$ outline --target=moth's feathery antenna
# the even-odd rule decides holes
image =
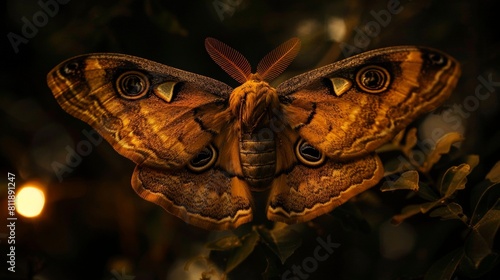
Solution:
[[[238,82],[243,83],[247,81],[251,75],[251,66],[247,59],[239,52],[225,44],[213,38],[207,38],[205,41],[205,46],[207,51],[213,60],[226,72]],[[257,67],[257,76],[263,80],[271,81],[281,74],[297,55],[300,49],[301,43],[298,38],[292,38],[279,46],[264,57],[259,63]]]
[[[205,41],[205,47],[208,53],[213,60],[227,73],[238,82],[243,83],[247,81],[251,75],[251,66],[247,59],[240,53],[234,49],[223,43],[213,38],[207,38]]]
[[[288,66],[293,60],[299,52],[301,44],[300,40],[297,38],[292,38],[279,46],[265,56],[259,63],[257,67],[257,74],[264,80],[271,81],[281,74]]]

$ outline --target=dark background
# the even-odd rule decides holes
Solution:
[[[351,54],[345,44],[359,47],[358,51],[397,45],[423,45],[440,49],[455,57],[462,64],[462,76],[454,93],[447,104],[474,107],[462,120],[466,138],[460,147],[462,154],[479,154],[481,162],[471,180],[480,180],[500,157],[498,121],[499,115],[498,85],[487,100],[467,105],[480,82],[478,76],[500,82],[498,11],[494,1],[444,1],[440,0],[400,1],[401,12],[391,15],[391,19],[361,46],[356,38],[369,21],[375,21],[374,14],[387,9],[389,0],[285,1],[214,0],[206,1],[88,1],[74,0],[58,5],[58,10],[23,43],[19,44],[17,53],[8,38],[10,32],[22,36],[23,16],[32,22],[33,16],[43,8],[35,1],[6,0],[2,13],[2,51],[0,99],[0,155],[1,161],[0,220],[5,222],[7,205],[6,192],[7,172],[15,173],[17,186],[27,182],[38,182],[45,191],[47,202],[42,215],[33,219],[19,217],[16,229],[16,274],[8,273],[4,259],[7,252],[5,228],[1,226],[0,250],[2,257],[0,279],[134,279],[200,279],[200,270],[192,266],[188,273],[183,272],[185,262],[203,253],[203,244],[217,235],[185,224],[159,207],[138,197],[129,184],[134,164],[119,155],[105,142],[93,147],[90,154],[83,157],[81,163],[59,181],[52,167],[53,162],[64,162],[69,150],[86,139],[81,130],[90,130],[89,126],[65,113],[57,104],[46,84],[46,73],[61,61],[76,55],[93,52],[119,52],[147,58],[181,69],[215,78],[234,86],[235,82],[210,60],[204,49],[204,38],[215,37],[242,52],[254,66],[267,52],[290,37],[297,36],[302,39],[302,50],[282,78],[288,77],[340,59]],[[404,204],[401,197],[381,194],[376,187],[368,193],[379,198],[377,211],[365,213],[371,228],[367,233],[346,231],[334,222],[329,232],[333,241],[342,244],[335,253],[312,274],[311,279],[420,279],[432,262],[453,248],[453,238],[460,239],[460,232],[453,225],[442,227],[446,234],[438,234],[440,228],[431,222],[417,218],[396,229],[387,225],[392,215],[399,213]],[[401,241],[416,240],[410,251],[392,255],[387,253],[384,243],[388,236]],[[284,270],[309,255],[317,244],[313,235],[286,265]],[[337,38],[331,34],[333,25],[340,20],[345,21],[345,34]],[[449,236],[442,240],[436,236]]]

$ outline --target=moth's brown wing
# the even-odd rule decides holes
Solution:
[[[179,217],[188,223],[207,229],[223,230],[236,228],[242,224],[249,222],[253,219],[253,202],[249,187],[243,179],[238,151],[238,135],[235,130],[237,124],[233,122],[223,129],[211,142],[217,157],[214,166],[202,172],[194,173],[188,168],[169,170],[140,165],[136,167],[132,180],[132,184],[138,193],[144,198],[160,205],[168,211]]]
[[[227,116],[224,112],[231,88],[220,82],[201,76],[169,67],[147,60],[120,54],[97,54],[80,56],[64,62],[52,70],[48,75],[48,84],[61,107],[72,115],[86,122],[101,134],[119,153],[137,163],[165,168],[175,168],[183,166],[195,155],[210,142],[214,135],[218,133],[227,120]],[[133,90],[142,86],[145,92],[137,96],[124,96],[125,89]],[[166,87],[175,83],[170,102],[164,100]]]
[[[368,52],[297,76],[279,85],[277,89],[282,105],[282,116],[278,117],[284,122],[284,131],[278,135],[278,170],[272,186],[267,214],[269,219],[290,223],[307,221],[330,211],[350,198],[375,185],[383,177],[383,167],[374,150],[389,140],[399,131],[420,115],[437,107],[448,97],[457,82],[460,71],[458,63],[447,55],[435,50],[413,47],[395,47]],[[299,145],[304,141],[312,146],[301,151]],[[305,160],[299,158],[302,151],[309,157],[310,164]]]
[[[132,180],[133,185],[140,196],[163,207],[164,209],[182,219],[187,223],[206,229],[217,230],[233,229],[253,219],[251,194],[245,182],[234,176],[229,176],[216,168],[210,169],[196,177],[186,169],[174,170],[165,170],[139,164],[135,169]]]
[[[317,166],[312,166],[301,161],[296,147],[301,142],[301,137],[291,127],[286,127],[281,133],[277,134],[278,141],[277,158],[277,173],[272,185],[268,202],[267,215],[268,219],[288,223],[304,222],[331,211],[354,196],[377,184],[383,176],[383,167],[378,155],[371,153],[362,157],[345,161],[339,161],[326,157],[319,161]]]
[[[186,166],[199,155],[231,121],[230,115],[226,109],[228,97],[232,89],[228,86],[213,79],[180,70],[140,58],[118,54],[94,54],[80,56],[63,62],[48,74],[48,84],[61,107],[72,115],[88,123],[98,132],[122,155],[132,160],[138,165],[134,173],[132,184],[137,193],[147,200],[153,201],[188,222],[207,228],[223,228],[230,227],[226,220],[218,222],[219,216],[207,221],[197,215],[208,217],[214,213],[215,208],[228,208],[228,212],[240,215],[227,218],[235,222],[249,221],[239,211],[249,211],[250,197],[243,192],[236,194],[231,192],[230,176],[226,170],[214,169],[204,172],[189,171]],[[243,208],[232,211],[227,205],[226,197],[216,198],[221,194],[228,196],[230,201],[240,201],[232,208]],[[227,178],[213,181],[210,187],[200,183],[213,178]],[[193,204],[185,205],[187,197]]]
[[[394,47],[370,51],[326,66],[289,79],[277,87],[283,105],[284,119],[307,141],[333,159],[350,159],[371,153],[420,115],[436,108],[448,98],[456,84],[460,74],[460,67],[455,59],[437,50],[408,46],[410,47]]]

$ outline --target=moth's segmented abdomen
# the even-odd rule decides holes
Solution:
[[[240,157],[243,174],[246,180],[253,190],[264,190],[269,187],[270,184],[274,178],[276,166],[276,147],[274,138],[268,139],[260,139],[254,134],[243,134],[240,143]]]

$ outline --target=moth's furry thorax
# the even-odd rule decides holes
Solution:
[[[235,118],[239,120],[242,128],[245,132],[250,133],[256,128],[262,125],[266,118],[266,114],[273,111],[273,108],[276,108],[280,106],[278,96],[276,90],[265,81],[249,80],[233,90],[230,96],[230,103],[231,111]]]

